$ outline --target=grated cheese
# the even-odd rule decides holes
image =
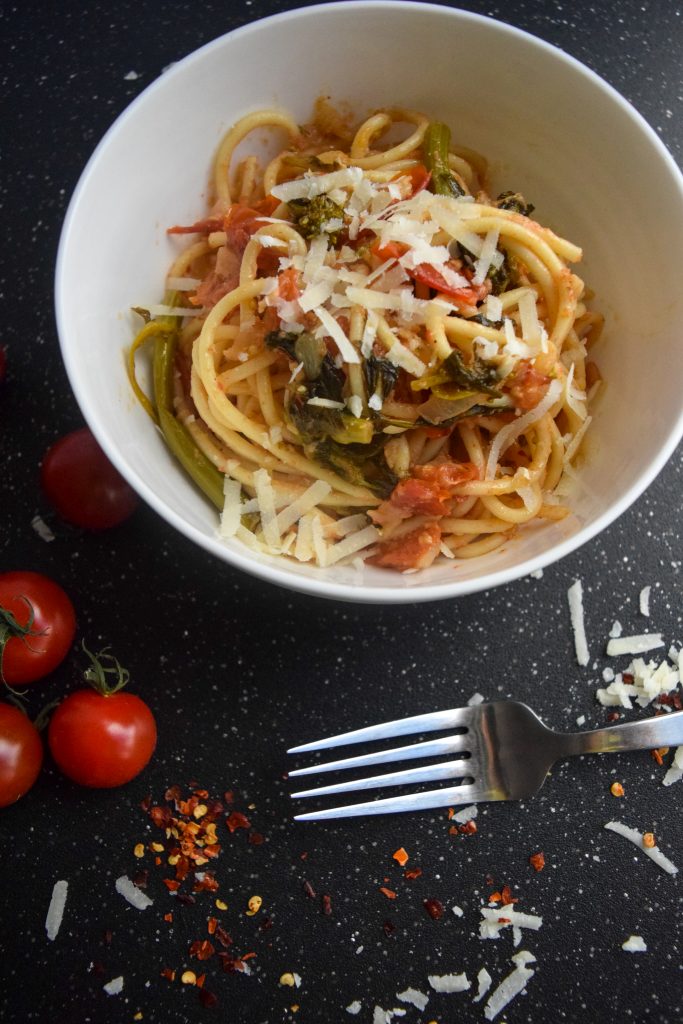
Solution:
[[[660,867],[669,874],[673,875],[678,873],[678,868],[664,855],[661,852],[657,846],[651,847],[644,846],[643,835],[636,830],[629,827],[620,822],[614,821],[610,821],[604,825],[604,828],[617,833],[631,842],[650,858]]]
[[[47,937],[50,941],[54,941],[58,933],[62,923],[68,889],[68,882],[64,880],[59,880],[54,884],[50,902],[46,918],[45,925]]]
[[[429,1001],[429,996],[413,988],[410,987],[401,993],[397,993],[396,997],[399,1001],[411,1004],[421,1011],[424,1010]]]
[[[478,991],[472,1002],[476,1003],[480,1001],[490,988],[492,983],[492,977],[486,968],[482,968],[477,975],[478,987]]]
[[[478,814],[478,809],[477,805],[471,805],[464,808],[453,815],[451,820],[461,824],[474,819]]]
[[[124,981],[123,976],[118,976],[107,983],[103,985],[103,989],[107,995],[111,996],[120,994],[122,992],[124,985]]]
[[[518,964],[513,971],[505,978],[495,990],[487,1002],[484,1009],[484,1015],[487,1020],[491,1021],[518,995],[525,989],[528,982],[535,974],[534,970]]]
[[[643,952],[647,952],[647,945],[641,936],[631,935],[622,945],[622,950],[632,953]]]
[[[625,654],[635,654],[644,653],[664,646],[664,642],[661,634],[643,634],[639,635],[629,636],[610,640],[607,645],[607,655],[613,657]]]
[[[342,540],[327,549],[325,560],[325,565],[331,565],[373,544],[380,536],[379,531],[372,524],[362,529],[347,536]]]
[[[642,615],[649,617],[650,613],[650,604],[651,586],[647,585],[641,590],[639,596],[639,607]]]
[[[574,632],[576,658],[579,665],[584,666],[589,663],[589,652],[586,638],[583,602],[583,590],[581,580],[576,580],[568,590],[568,598],[571,622]]]
[[[511,423],[501,429],[496,435],[491,445],[485,473],[485,479],[492,479],[501,454],[512,444],[521,433],[544,416],[552,407],[560,396],[562,389],[562,385],[559,380],[553,380],[549,385],[545,395],[535,407]]]
[[[223,482],[224,503],[220,518],[219,531],[219,536],[226,539],[234,536],[239,528],[242,513],[241,500],[241,484],[226,474]]]
[[[115,884],[116,891],[121,895],[134,907],[139,910],[143,910],[152,905],[154,902],[125,875],[116,879]]]
[[[348,167],[327,174],[317,175],[306,174],[301,178],[274,186],[271,190],[272,195],[285,202],[295,199],[304,198],[311,199],[337,188],[353,187],[359,184],[363,177],[363,170],[358,167]]]
[[[282,509],[277,515],[277,525],[280,532],[284,533],[305,514],[315,507],[331,493],[332,488],[325,481],[319,480],[312,484],[297,498],[288,506]]]
[[[471,983],[464,972],[460,974],[449,974],[440,976],[434,975],[429,975],[428,980],[429,984],[435,991],[445,993],[455,993],[465,991],[471,987]]]
[[[672,764],[667,771],[663,779],[663,785],[667,787],[680,780],[683,775],[683,745],[676,747]]]
[[[339,324],[330,313],[320,306],[313,311],[325,330],[335,342],[343,359],[347,363],[359,363],[360,359],[357,351]]]
[[[259,509],[264,539],[270,549],[279,550],[281,539],[281,533],[278,525],[275,502],[275,496],[269,473],[264,469],[260,469],[253,473],[253,478]]]

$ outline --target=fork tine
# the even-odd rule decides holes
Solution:
[[[366,766],[400,760],[405,760],[461,752],[465,750],[468,744],[468,738],[465,733],[438,739],[379,751],[315,765],[293,770],[288,773],[290,777],[313,774],[335,770]]]
[[[312,796],[322,796],[345,792],[375,788],[392,785],[398,785],[447,779],[462,776],[473,776],[472,759],[461,759],[428,766],[383,774],[367,778],[334,784],[291,794],[292,798],[300,798]]]
[[[477,785],[461,785],[377,800],[364,801],[359,803],[296,815],[294,820],[309,821],[351,817],[365,815],[375,815],[393,812],[403,812],[506,799],[503,790],[486,789]]]
[[[413,716],[351,731],[321,740],[307,743],[290,748],[287,752],[291,754],[319,750],[371,740],[389,738],[396,736],[459,727],[467,727],[475,716],[480,713],[477,708],[465,707],[437,712]]]

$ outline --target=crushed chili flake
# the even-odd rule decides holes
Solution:
[[[206,974],[204,973],[197,977],[196,986],[201,989],[204,985],[206,978]]]
[[[387,887],[381,886],[378,890],[385,895],[387,899],[394,900],[397,898],[397,893]]]
[[[485,877],[485,884],[490,887],[494,886],[495,882],[494,878],[489,874],[488,873]]]
[[[174,913],[170,912],[165,914],[163,919],[168,923],[172,923],[173,921],[173,914]]]
[[[656,845],[656,840],[654,834],[650,832],[643,834],[643,846],[647,848],[654,848]]]
[[[658,702],[663,705],[669,706],[678,710],[683,710],[683,700],[681,695],[678,691],[673,693],[665,694],[660,694],[658,698]]]
[[[668,754],[670,748],[666,747],[661,747],[651,751],[651,755],[659,766],[663,765],[664,761],[664,757]]]
[[[612,711],[607,714],[607,720],[611,722],[619,720],[621,718],[621,714],[616,711]]]
[[[634,680],[634,675],[625,671],[622,675],[623,682],[629,684],[633,684]]]
[[[139,859],[143,858],[145,853],[144,843],[139,842],[135,846],[133,852],[135,857]]]
[[[176,971],[170,968],[166,967],[160,971],[160,975],[172,983],[175,979],[176,975]]]
[[[219,910],[224,911],[228,910],[228,905],[224,901],[220,899],[215,899],[215,905]]]
[[[256,957],[257,954],[254,952],[249,952],[242,955],[241,958],[242,962],[250,959]]]
[[[539,872],[543,870],[545,866],[545,859],[544,854],[541,850],[529,857],[529,862],[536,872]]]
[[[473,834],[477,832],[477,828],[476,823],[472,820],[470,820],[460,826],[459,830],[461,834]]]
[[[308,857],[308,852],[306,851],[302,851],[299,856],[301,860],[306,860]]]
[[[227,948],[233,944],[232,936],[220,925],[215,928],[214,936],[215,940],[219,942],[224,948]]]
[[[397,861],[402,868],[406,864],[409,859],[409,856],[406,850],[402,846],[392,854],[392,858]]]
[[[226,818],[225,823],[231,833],[233,833],[238,829],[247,829],[251,827],[251,824],[248,818],[241,812],[237,811],[234,811]]]
[[[310,882],[306,880],[303,884],[303,889],[307,896],[312,899],[316,898],[316,893],[313,887]]]
[[[511,919],[502,916],[497,919],[498,923],[507,924],[511,923]]]
[[[459,834],[458,825],[454,825],[449,827],[448,831],[450,836],[451,835],[457,835]]]
[[[193,887],[193,892],[202,892],[204,891],[213,892],[217,891],[219,887],[219,883],[211,872],[205,871],[202,878],[196,878]]]
[[[616,781],[611,784],[610,789],[611,794],[616,797],[623,797],[625,792],[623,786],[620,782]]]
[[[215,952],[215,948],[211,942],[207,939],[197,940],[192,942],[189,948],[189,955],[195,957],[201,961],[208,960]]]
[[[215,1008],[218,1004],[218,997],[212,992],[203,988],[198,991],[199,999],[202,1005],[207,1008]]]
[[[382,928],[388,937],[396,931],[396,925],[388,919],[383,922]]]
[[[174,879],[163,879],[163,882],[169,891],[173,892],[177,891],[180,887],[180,882]]]
[[[260,845],[264,843],[265,837],[260,833],[256,831],[252,831],[248,836],[248,842],[252,845]]]
[[[442,918],[444,913],[444,908],[442,904],[439,900],[432,898],[428,898],[423,901],[423,904],[427,913],[435,920]]]
[[[149,795],[144,798],[143,799],[140,804],[140,808],[146,813],[148,813],[152,805],[152,797],[150,793]]]
[[[219,923],[217,918],[213,917],[209,917],[207,921],[207,930],[210,935],[214,934]]]
[[[223,798],[225,802],[230,805],[234,803],[234,791],[230,790],[225,792]]]
[[[510,886],[505,884],[500,892],[495,892],[489,896],[489,902],[494,903],[501,902],[505,905],[513,904],[519,902],[518,898],[513,898]]]
[[[330,916],[332,913],[332,909],[331,896],[328,894],[323,894],[321,898],[322,912],[325,915]]]
[[[409,880],[414,880],[422,875],[422,869],[418,867],[412,867],[414,868],[407,869],[404,873],[404,877]]]
[[[448,820],[451,820],[454,816],[455,812],[455,808],[453,807],[449,807],[448,809],[447,816]]]
[[[192,970],[187,970],[182,973],[180,980],[182,984],[196,985],[196,975]]]

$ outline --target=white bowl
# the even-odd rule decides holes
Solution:
[[[620,95],[584,66],[552,46],[499,22],[453,9],[402,1],[335,3],[292,11],[254,23],[210,43],[169,69],[122,114],[97,147],[74,193],[63,228],[56,275],[56,310],[63,355],[76,399],[101,446],[128,481],[159,514],[194,542],[233,565],[276,584],[325,597],[368,602],[411,602],[453,597],[508,582],[556,560],[592,538],[629,507],[659,472],[683,433],[683,389],[681,385],[681,325],[683,321],[683,182],[677,167],[653,131]],[[606,314],[606,327],[596,357],[606,383],[598,399],[572,516],[561,522],[528,528],[491,555],[406,575],[369,567],[361,575],[351,567],[320,569],[279,558],[259,558],[236,542],[226,545],[216,538],[216,511],[190,483],[131,394],[123,361],[134,330],[130,306],[161,299],[165,274],[175,249],[165,227],[201,218],[212,156],[223,132],[246,111],[276,104],[305,121],[320,93],[349,102],[359,116],[378,106],[408,106],[451,124],[456,140],[485,154],[491,161],[495,187],[519,189],[536,204],[536,217],[585,249],[581,273],[596,293],[596,305]]]

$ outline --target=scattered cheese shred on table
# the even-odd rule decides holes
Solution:
[[[543,922],[542,917],[535,915],[523,913],[514,910],[513,904],[508,904],[498,908],[481,907],[481,912],[483,919],[480,923],[480,939],[498,939],[501,931],[505,928],[510,927],[517,929],[525,928],[533,930],[539,930]],[[515,937],[515,946],[519,943],[521,935]]]
[[[581,580],[576,580],[568,590],[568,598],[571,622],[574,634],[576,657],[579,665],[584,666],[589,663],[589,652],[587,644],[585,629],[583,601],[583,590]]]
[[[121,895],[134,907],[139,910],[143,910],[152,905],[153,901],[144,893],[125,875],[116,879],[115,886],[117,892]]]
[[[435,975],[429,975],[428,980],[429,984],[435,991],[445,993],[453,993],[465,991],[471,987],[471,983],[464,972],[460,974],[451,974],[439,976]]]
[[[639,596],[639,608],[642,615],[649,617],[650,613],[650,604],[651,586],[648,585],[641,589]]]
[[[491,1021],[518,995],[525,989],[528,982],[535,974],[534,970],[518,963],[514,970],[498,985],[484,1007],[484,1015],[487,1020]]]
[[[680,780],[683,775],[683,745],[676,748],[672,764],[667,771],[663,779],[663,786],[669,786]]]
[[[614,657],[625,654],[633,655],[647,652],[664,646],[664,642],[660,633],[653,633],[619,637],[610,640],[607,645],[607,656]]]
[[[414,1006],[420,1011],[424,1010],[429,1000],[429,996],[416,989],[410,987],[401,993],[397,993],[396,998],[401,1002],[408,1003]]]
[[[68,882],[60,879],[54,885],[50,903],[47,914],[45,924],[48,939],[53,942],[59,931],[62,922],[65,906],[68,888]]]
[[[632,953],[643,952],[647,952],[647,945],[641,936],[631,935],[622,945],[622,950]]]
[[[490,989],[492,982],[492,977],[488,971],[484,966],[479,972],[477,976],[478,986],[478,992],[473,1002],[479,1002]]]
[[[649,847],[644,844],[644,836],[636,830],[631,828],[620,822],[614,821],[610,821],[603,826],[609,830],[613,831],[632,842],[634,845],[649,857],[660,867],[668,873],[673,875],[678,873],[678,868],[661,852],[657,846]]]
[[[459,811],[454,814],[453,815],[451,820],[463,824],[477,817],[478,811],[477,805],[470,805]]]
[[[346,1007],[346,1012],[352,1015],[356,1015],[361,1011],[362,1005],[359,1000],[355,1000]]]
[[[120,976],[113,979],[104,985],[103,988],[107,995],[111,996],[120,994],[124,986],[124,980],[122,976]]]

